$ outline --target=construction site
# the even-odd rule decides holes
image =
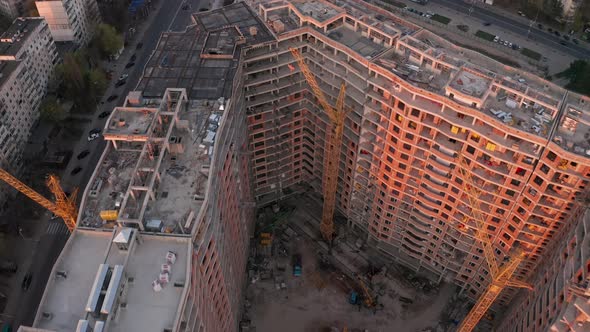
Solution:
[[[589,189],[590,173],[590,98],[566,90],[527,71],[506,66],[482,54],[461,47],[417,25],[362,0],[266,0],[240,2],[222,8],[193,14],[193,23],[183,32],[164,32],[137,87],[109,117],[102,132],[108,144],[84,192],[78,213],[73,199],[60,192],[57,178],[52,181],[55,205],[7,174],[1,173],[3,180],[63,218],[72,233],[53,269],[32,327],[21,327],[21,331],[240,331],[590,331]]]

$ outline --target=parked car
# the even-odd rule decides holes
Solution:
[[[539,24],[537,25],[538,29],[544,30],[543,29],[543,25],[541,24]]]
[[[77,155],[77,159],[80,160],[84,158],[90,154],[90,151],[89,150],[85,150],[81,152]]]
[[[183,10],[187,10],[191,7],[187,4],[184,4],[181,8]]]
[[[134,66],[135,64],[134,62],[130,62],[126,64],[125,68],[128,69]]]
[[[136,54],[133,54],[130,58],[130,62],[134,62],[135,61],[137,57]]]
[[[143,47],[143,43],[141,42],[136,45],[136,49],[138,49],[138,50],[142,48]]]
[[[570,40],[570,37],[567,35],[563,35],[563,38],[568,41]]]
[[[578,40],[574,38],[573,40],[572,38],[572,42],[577,45],[579,44],[579,41]]]
[[[554,34],[559,37],[560,36],[562,35],[557,31],[555,29]]]
[[[100,119],[102,119],[107,117],[112,113],[108,111],[104,111],[102,112],[98,115],[99,120]]]
[[[30,273],[27,273],[23,279],[21,284],[21,288],[26,291],[29,289],[31,284],[33,275],[29,272]]]
[[[489,26],[492,24],[489,22],[484,22],[483,25],[485,26]]]
[[[78,166],[79,167],[75,167],[70,173],[71,175],[75,175],[81,172],[82,170],[82,168]]]
[[[107,102],[111,102],[119,97],[117,96],[119,95],[114,94],[116,95],[112,95],[107,98]]]
[[[564,46],[567,46],[569,44],[565,41],[563,40],[559,42],[561,43],[560,44]]]
[[[124,85],[125,83],[126,85],[126,80],[119,80],[115,85],[116,89],[117,88]]]
[[[128,78],[128,74],[125,74],[125,73],[121,75],[118,79],[119,81],[126,80]]]

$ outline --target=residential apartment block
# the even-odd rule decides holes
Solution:
[[[100,14],[96,0],[39,0],[35,2],[40,16],[45,18],[49,25],[52,34],[56,42],[73,42],[81,45],[85,45],[92,39],[96,25],[100,23]]]
[[[412,268],[455,283],[474,300],[486,289],[490,280],[480,243],[475,240],[471,209],[457,166],[459,153],[468,160],[470,170],[482,193],[479,200],[498,261],[502,261],[517,245],[529,255],[516,274],[518,279],[527,280],[554,243],[562,242],[568,228],[577,225],[581,209],[578,198],[586,194],[590,173],[590,121],[590,99],[567,91],[534,75],[506,66],[478,53],[459,47],[428,31],[407,22],[379,8],[360,1],[265,1],[252,4],[277,37],[277,42],[246,50],[244,62],[245,86],[255,195],[260,202],[280,199],[289,187],[298,183],[309,183],[321,193],[326,131],[330,130],[329,118],[319,107],[289,49],[296,48],[302,53],[327,97],[334,103],[342,81],[347,85],[346,109],[350,110],[346,118],[340,162],[337,209],[358,230],[366,233],[369,241],[383,252]],[[516,290],[506,289],[497,303],[506,306]]]
[[[45,20],[41,18],[18,18],[0,38],[0,166],[18,175],[22,165],[22,152],[29,138],[31,129],[39,118],[39,106],[47,91],[47,87],[55,67],[59,60],[55,45]],[[4,201],[7,188],[3,185],[0,189],[0,200]]]
[[[26,0],[0,0],[0,12],[4,15],[10,18],[15,18],[19,16],[26,16],[25,10]]]
[[[253,230],[255,203],[250,185],[248,142],[240,63],[241,48],[258,41],[272,39],[272,35],[245,4],[240,3],[215,11],[195,15],[195,24],[182,33],[169,32],[162,35],[156,52],[138,86],[146,90],[130,92],[122,107],[115,107],[102,132],[107,145],[85,190],[79,213],[78,225],[53,268],[32,328],[20,328],[24,331],[126,331],[237,331],[242,305],[242,291],[245,286],[249,239]],[[244,38],[234,24],[257,28],[258,35]],[[174,74],[191,70],[174,82]],[[163,64],[166,60],[175,58],[187,60]],[[232,23],[219,19],[220,15],[232,18]],[[171,83],[182,88],[166,88]]]
[[[458,171],[459,157],[464,158],[481,194],[478,199],[498,262],[508,258],[517,246],[528,254],[516,273],[517,280],[534,282],[537,275],[552,277],[546,261],[555,252],[568,251],[563,243],[584,243],[583,218],[590,177],[590,99],[565,90],[525,71],[508,67],[472,50],[464,49],[432,33],[361,0],[280,0],[241,2],[219,9],[193,15],[194,23],[183,32],[164,32],[137,88],[109,118],[104,129],[106,149],[86,189],[80,211],[79,224],[55,266],[33,326],[50,330],[73,330],[79,323],[114,331],[162,331],[237,331],[249,237],[255,207],[281,199],[302,183],[322,193],[324,154],[329,122],[291,54],[292,47],[300,50],[328,99],[334,104],[342,82],[346,82],[346,118],[339,164],[337,210],[370,245],[416,271],[457,284],[463,293],[475,301],[491,282],[480,244],[475,237],[475,224],[462,177]],[[106,253],[85,262],[84,241],[101,243],[96,251]],[[505,310],[517,291],[509,288],[501,294],[494,309]],[[503,326],[514,329],[523,316],[507,314]],[[107,290],[100,309],[95,302],[96,284]],[[521,308],[527,308],[542,290],[532,292]],[[133,322],[140,311],[149,312],[146,322]],[[539,326],[557,324],[557,315],[546,318]],[[567,258],[549,262],[562,267]],[[95,285],[83,283],[95,276]],[[583,256],[574,265],[586,264]],[[564,274],[560,286],[571,275]]]

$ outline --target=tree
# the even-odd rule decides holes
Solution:
[[[63,83],[65,86],[65,90],[68,97],[75,100],[77,96],[85,93],[85,89],[86,87],[84,77],[85,68],[82,67],[81,56],[75,53],[67,53],[64,57],[63,65],[61,63],[57,68],[58,75],[63,79]]]
[[[569,68],[555,76],[560,77],[565,77],[569,79],[569,82],[566,86],[566,88],[576,92],[590,96],[590,84],[587,83],[590,82],[590,64],[588,61],[580,60],[576,60],[571,63]]]
[[[97,27],[96,36],[96,41],[100,51],[103,56],[106,57],[117,53],[123,46],[123,39],[121,35],[117,33],[116,29],[114,27],[107,24],[101,24]]]
[[[89,91],[92,91],[92,96],[95,100],[105,92],[107,87],[108,83],[106,76],[103,70],[98,68],[87,71],[87,77],[86,77],[88,85]]]
[[[41,104],[40,109],[40,114],[41,120],[46,122],[57,123],[64,119],[66,116],[65,112],[63,108],[60,104],[55,96],[49,95],[44,98]]]

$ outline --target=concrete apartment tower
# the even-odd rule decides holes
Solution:
[[[22,153],[30,134],[31,128],[39,118],[39,106],[47,91],[47,87],[55,67],[59,60],[55,45],[46,22],[43,18],[17,18],[10,27],[0,38],[0,166],[18,175],[23,164]],[[0,201],[3,205],[6,187],[2,186],[0,193]]]
[[[19,16],[23,16],[26,15],[25,10],[25,6],[27,2],[26,0],[0,0],[0,12],[6,16],[10,18],[15,18]]]
[[[560,331],[560,316],[582,315],[575,305],[588,300],[580,269],[587,266],[585,216],[590,177],[590,99],[566,90],[524,70],[509,67],[476,52],[458,46],[387,11],[359,0],[309,0],[240,2],[217,10],[192,15],[195,23],[184,32],[163,34],[136,90],[128,96],[124,106],[114,110],[103,130],[108,145],[85,191],[77,228],[56,263],[33,326],[50,330],[72,330],[80,324],[110,331],[146,331],[147,323],[158,331],[237,331],[253,209],[283,198],[302,188],[322,192],[326,134],[330,129],[329,118],[319,106],[289,48],[298,48],[330,102],[334,103],[342,82],[346,82],[346,118],[340,154],[337,211],[368,244],[390,258],[436,281],[456,283],[461,293],[475,301],[490,284],[489,272],[478,240],[462,175],[456,169],[461,154],[482,193],[478,199],[497,260],[502,261],[519,246],[528,255],[514,276],[539,286],[522,303],[516,289],[505,289],[492,309],[503,313],[509,305],[520,308],[493,322],[509,331],[537,331],[549,326]],[[550,295],[558,301],[542,305],[553,310],[522,325],[523,312],[534,310],[550,280],[560,280]],[[576,286],[577,292],[564,294],[561,304],[559,293]],[[95,295],[102,287],[111,291]],[[139,312],[146,321],[138,322]]]
[[[96,0],[41,0],[35,2],[39,15],[47,20],[52,34],[56,42],[73,42],[81,45],[85,45],[90,41],[93,36],[96,25],[100,23],[100,14]]]

